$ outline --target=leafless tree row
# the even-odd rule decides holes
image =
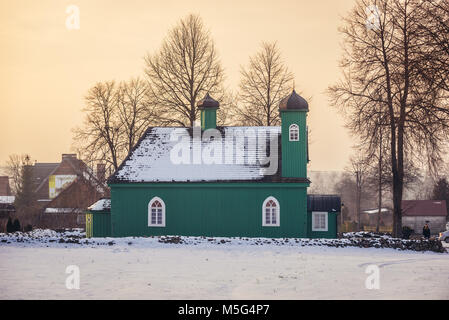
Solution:
[[[394,214],[394,235],[401,235],[401,204],[407,163],[425,163],[435,172],[444,154],[444,146],[448,139],[449,129],[449,115],[447,81],[448,74],[447,32],[441,37],[440,32],[447,27],[448,15],[448,1],[388,0],[359,0],[350,15],[344,19],[344,26],[340,29],[344,36],[344,57],[341,62],[343,73],[343,79],[329,89],[333,104],[340,109],[347,119],[347,125],[353,133],[361,139],[367,154],[372,154],[380,145],[380,133],[383,133],[383,141],[388,143],[389,167],[391,171]]]
[[[159,50],[145,56],[145,79],[136,78],[126,82],[105,81],[97,83],[87,93],[83,110],[85,117],[83,126],[74,129],[74,148],[87,163],[106,162],[110,170],[116,170],[121,162],[131,150],[146,128],[151,125],[164,126],[172,125],[179,126],[192,126],[199,117],[197,102],[208,93],[221,103],[217,115],[218,125],[277,125],[279,121],[277,106],[280,100],[288,94],[292,87],[293,77],[282,61],[280,51],[275,43],[263,43],[260,52],[250,59],[249,66],[241,70],[240,90],[235,94],[224,89],[224,72],[210,32],[205,28],[200,17],[196,15],[190,15],[183,19],[169,31]]]

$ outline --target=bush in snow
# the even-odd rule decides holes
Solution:
[[[14,231],[14,227],[11,219],[9,216],[7,223],[6,229],[7,233],[15,232]]]
[[[403,226],[402,231],[403,239],[409,239],[411,234],[415,231],[414,230],[407,226]]]
[[[15,219],[13,223],[13,232],[17,231],[21,231],[21,227],[20,223],[18,219]]]

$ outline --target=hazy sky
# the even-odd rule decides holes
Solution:
[[[338,64],[341,55],[341,37],[337,30],[341,23],[341,19],[351,8],[356,0],[323,0],[219,1],[153,1],[147,1],[50,0],[0,0],[0,165],[4,164],[9,154],[26,152],[39,162],[60,162],[61,154],[71,152],[72,128],[82,124],[83,98],[89,88],[97,82],[107,80],[126,80],[135,76],[143,75],[143,55],[158,49],[168,30],[189,13],[199,13],[213,36],[226,74],[226,86],[236,91],[239,78],[239,66],[247,64],[249,56],[257,52],[262,41],[277,41],[286,63],[295,76],[296,88],[306,97],[313,97],[310,103],[309,126],[313,132],[310,141],[311,170],[340,170],[344,168],[351,151],[352,142],[343,124],[343,120],[330,105],[324,90],[341,76]],[[80,30],[70,30],[66,29],[66,7],[73,4],[80,8]]]

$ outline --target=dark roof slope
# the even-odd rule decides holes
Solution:
[[[219,108],[219,104],[220,105],[218,101],[214,99],[207,93],[205,97],[197,103],[198,110],[199,109],[215,109]]]
[[[312,211],[337,212],[341,212],[341,200],[340,196],[334,195],[316,195],[312,194],[307,196],[307,211]]]
[[[288,111],[289,110],[297,110],[308,111],[308,104],[306,100],[295,92],[295,90],[293,90],[293,92],[288,96],[281,100],[279,107],[280,110]]]
[[[402,200],[402,214],[405,216],[447,216],[446,204],[446,200]]]
[[[59,163],[35,163],[32,167],[33,183],[36,190],[46,179],[59,165]]]

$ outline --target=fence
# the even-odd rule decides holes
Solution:
[[[356,232],[358,228],[356,222],[344,222],[343,224],[339,225],[339,232]],[[379,228],[379,232],[386,233],[392,233],[392,226],[380,226]],[[372,232],[376,232],[376,226],[362,226],[361,230],[364,231]]]

